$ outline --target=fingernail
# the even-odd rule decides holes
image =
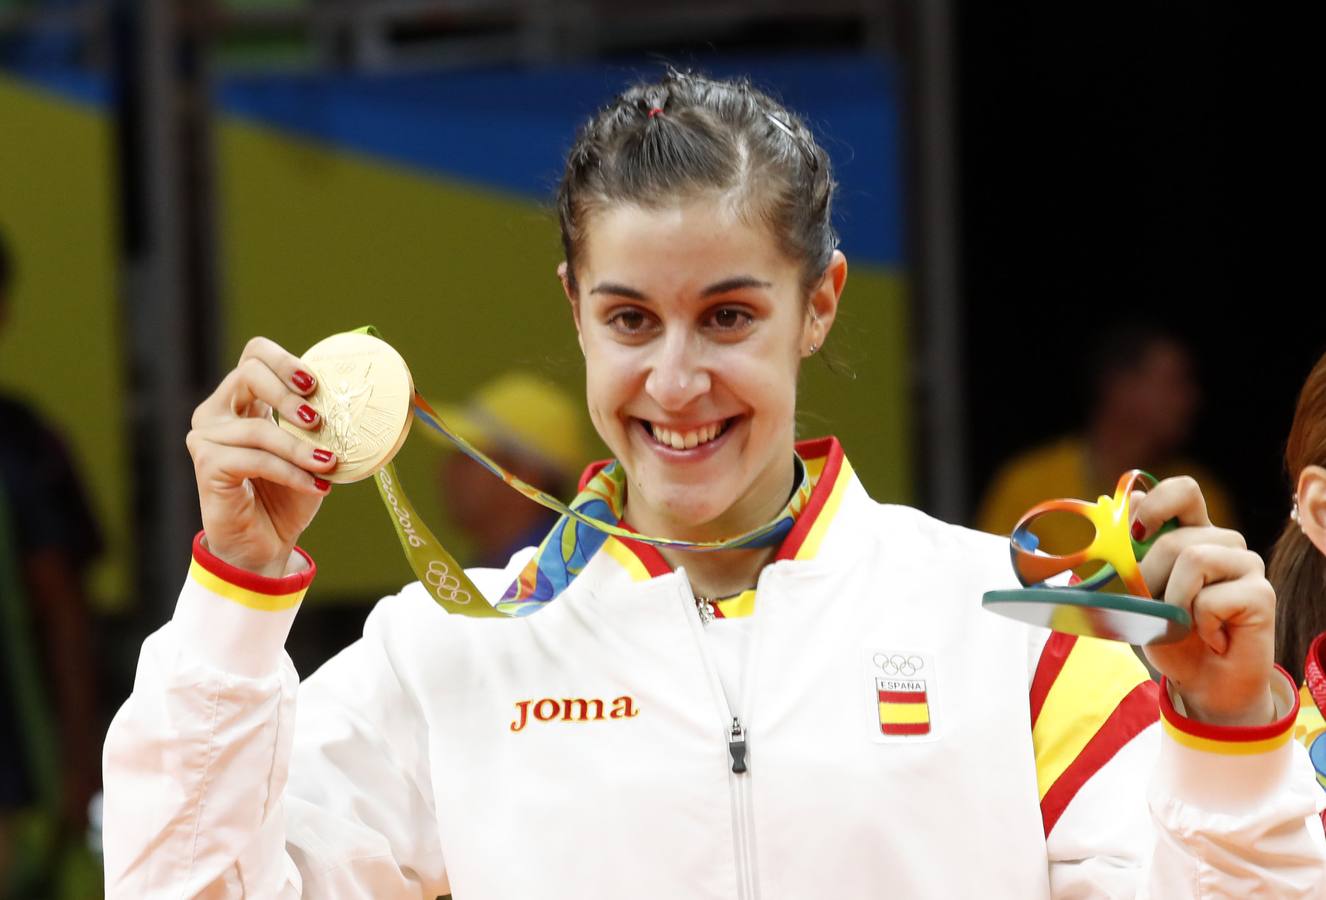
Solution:
[[[313,481],[317,489],[325,493],[329,491],[331,487],[331,483],[327,480],[320,477],[314,476]]]
[[[1141,521],[1137,519],[1132,526],[1131,533],[1133,540],[1140,542],[1144,539],[1146,532],[1145,527]]]
[[[327,463],[331,462],[333,458],[333,454],[330,450],[319,448],[313,451],[313,456],[315,460],[321,463]]]
[[[313,388],[314,382],[312,375],[302,370],[296,370],[292,376],[292,381],[296,388],[302,392],[307,392]]]
[[[317,413],[312,407],[307,404],[301,404],[298,409],[297,412],[301,420],[308,424],[312,424],[317,419]]]

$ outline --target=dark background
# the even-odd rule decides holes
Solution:
[[[1290,489],[1280,459],[1297,391],[1326,346],[1326,320],[1320,290],[1303,287],[1302,221],[1293,214],[1305,181],[1293,158],[1309,124],[1301,112],[1281,112],[1305,85],[1294,73],[1293,22],[1270,23],[1263,9],[1192,3],[1091,7],[1076,4],[966,3],[959,8],[957,34],[962,268],[971,485],[984,485],[999,462],[1021,447],[1079,425],[1083,414],[1079,375],[1082,350],[1111,320],[1158,321],[1187,337],[1197,356],[1207,400],[1191,452],[1225,479],[1253,548],[1266,550],[1287,516]]]

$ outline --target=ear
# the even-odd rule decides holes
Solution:
[[[1297,491],[1299,527],[1319,551],[1326,555],[1326,467],[1312,465],[1304,468],[1299,478]]]
[[[807,306],[807,319],[803,327],[802,356],[808,356],[823,346],[835,320],[839,303],[845,284],[848,270],[846,258],[841,251],[835,250],[818,285],[812,290]]]
[[[557,267],[556,272],[564,292],[570,304],[573,315],[573,319],[577,332],[577,340],[584,355],[584,342],[580,324],[580,311],[578,294],[571,284],[568,265],[567,261],[562,261]]]

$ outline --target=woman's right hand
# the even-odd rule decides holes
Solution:
[[[300,360],[269,339],[258,337],[249,341],[237,365],[210,396],[195,409],[186,443],[194,463],[203,524],[209,551],[224,562],[268,577],[281,577],[299,537],[312,520],[331,486],[322,476],[336,469],[336,459],[329,449],[302,440],[278,427],[270,414],[274,408],[283,419],[314,432],[321,428],[322,416],[305,401],[317,385]]]

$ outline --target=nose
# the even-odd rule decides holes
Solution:
[[[679,412],[711,390],[711,377],[702,357],[702,350],[692,338],[691,334],[682,329],[674,329],[655,345],[655,353],[645,385],[646,392],[664,411]]]

